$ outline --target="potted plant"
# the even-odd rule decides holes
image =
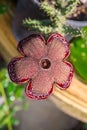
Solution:
[[[46,33],[46,30],[47,28],[47,31],[52,32],[56,31],[60,33],[61,33],[61,31],[58,27],[59,23],[60,25],[65,24],[70,25],[70,27],[68,25],[66,28],[66,25],[64,30],[63,28],[65,27],[61,27],[63,32],[62,33],[69,33],[69,34],[75,32],[73,33],[78,32],[78,28],[76,31],[75,28],[87,25],[87,23],[82,21],[82,22],[79,23],[84,23],[80,26],[81,25],[76,22],[78,22],[80,21],[72,20],[74,15],[70,15],[74,12],[72,11],[78,10],[77,5],[77,3],[80,3],[79,6],[81,5],[82,7],[82,3],[78,0],[72,1],[71,2],[67,1],[65,2],[63,1],[61,5],[61,0],[60,1],[56,3],[56,1],[52,0],[49,3],[49,0],[47,1],[43,2],[38,0],[33,0],[27,1],[27,0],[24,2],[23,0],[19,0],[18,3],[15,16],[14,15],[13,25],[13,29],[14,33],[19,40],[21,39],[30,33],[33,29],[39,31],[43,32],[42,33]],[[59,15],[58,19],[56,19],[57,26],[53,27],[55,22],[54,19],[52,22],[52,15],[48,14],[46,8],[47,7],[48,8],[49,7],[51,11],[54,9],[55,11],[55,7],[53,6],[56,6],[56,11],[59,11],[56,13],[62,14],[60,15]],[[41,23],[44,27],[45,25],[45,29],[41,28],[40,29]],[[24,23],[28,29],[23,25],[23,22],[26,18],[26,22],[24,22]],[[75,25],[73,29],[71,26]],[[46,7],[45,8],[44,2],[45,3],[46,5]],[[75,12],[75,15],[77,15],[77,12]],[[53,8],[51,8],[51,4],[52,6]],[[83,7],[85,5],[84,3]],[[54,16],[57,17],[57,16],[58,15]],[[60,21],[58,20],[59,18],[60,20]],[[52,28],[49,27],[51,26]],[[43,30],[39,30],[42,29],[43,29]],[[45,32],[43,31],[44,30],[45,30]],[[49,5],[50,3],[50,7]],[[32,23],[31,21],[32,19]],[[48,29],[47,27],[48,25]],[[35,20],[37,21],[34,21]]]

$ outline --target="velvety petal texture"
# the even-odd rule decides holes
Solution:
[[[42,71],[40,72],[39,72],[37,76],[33,79],[32,78],[31,82],[29,82],[28,86],[26,88],[26,93],[28,96],[29,97],[35,98],[38,99],[44,99],[48,97],[52,92],[53,88],[53,82],[52,77],[51,77],[49,72],[47,71]]]
[[[20,41],[18,45],[18,50],[22,53],[23,57],[21,57],[15,58],[11,60],[8,66],[8,72],[11,80],[16,83],[21,83],[28,82],[26,87],[25,90],[26,95],[30,98],[39,100],[42,99],[46,99],[52,93],[53,89],[54,86],[58,86],[60,89],[64,89],[68,88],[71,82],[73,75],[73,69],[72,65],[68,62],[66,60],[70,53],[69,46],[69,44],[64,37],[57,33],[54,33],[49,37],[47,41],[39,34],[33,34]]]
[[[69,44],[67,42],[61,35],[57,34],[53,34],[53,36],[52,34],[48,40],[48,56],[51,60],[56,61],[54,60],[62,61],[65,57],[69,55]]]
[[[59,88],[64,89],[68,88],[70,84],[71,78],[72,80],[73,72],[73,68],[71,64],[67,62],[55,62],[52,69],[52,73],[54,78],[55,83],[57,84]]]
[[[34,58],[39,59],[45,55],[46,55],[47,49],[46,51],[45,41],[43,37],[40,35],[38,34],[34,35],[36,34],[32,34],[32,35],[19,42],[18,48],[21,53],[27,56],[30,56]]]
[[[38,66],[37,62],[32,59],[33,58],[27,57],[18,57],[20,58],[16,58],[12,59],[13,60],[9,63],[8,67],[9,75],[12,81],[14,82],[21,83],[25,82],[30,79],[34,77],[34,75],[35,77],[38,71]]]

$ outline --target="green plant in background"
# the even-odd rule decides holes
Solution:
[[[66,19],[75,9],[79,0],[52,0],[50,1],[44,0],[44,2],[41,2],[40,7],[45,13],[47,17],[48,15],[48,19],[40,20],[33,19],[27,18],[24,20],[23,19],[23,24],[30,29],[35,30],[33,31],[38,31],[44,34],[50,34],[48,33],[58,32],[63,35],[70,34],[78,35],[80,34],[80,30],[78,29],[74,29],[70,26],[66,25]]]
[[[12,16],[14,16],[14,12],[16,1],[17,0],[0,0],[0,15],[2,15],[6,13],[8,13]]]
[[[71,41],[71,51],[70,60],[72,61],[76,71],[85,82],[87,82],[87,27],[84,27],[80,30],[82,31],[82,35],[78,37],[75,38],[75,36]]]
[[[13,125],[18,125],[19,121],[14,117],[17,111],[21,109],[26,107],[27,105],[25,101],[25,96],[23,94],[24,88],[21,86],[15,84],[11,82],[8,76],[7,70],[6,69],[2,69],[0,72],[0,102],[1,100],[3,101],[0,105],[0,127],[1,129],[7,125],[8,129],[9,130],[13,130],[13,126],[12,128]],[[15,101],[19,102],[19,100],[22,104],[23,105],[18,105],[18,102],[16,105]]]
[[[0,4],[0,15],[4,14],[8,9],[8,6],[3,4]]]

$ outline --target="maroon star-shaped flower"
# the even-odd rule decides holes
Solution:
[[[36,99],[44,99],[48,97],[52,92],[53,91],[53,87],[55,84],[61,89],[65,89],[69,87],[71,80],[73,76],[73,69],[72,65],[68,62],[66,62],[66,58],[68,57],[70,53],[69,48],[69,44],[65,39],[64,37],[57,33],[54,33],[49,37],[47,41],[46,42],[44,38],[42,35],[38,34],[33,34],[27,37],[21,41],[19,42],[18,47],[19,50],[23,56],[21,57],[16,58],[12,59],[8,66],[8,70],[10,78],[13,82],[20,84],[27,82],[29,82],[28,83],[25,90],[26,95],[31,98]]]

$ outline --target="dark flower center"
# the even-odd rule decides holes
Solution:
[[[51,66],[51,62],[47,59],[42,59],[41,62],[41,66],[43,69],[47,69]]]

